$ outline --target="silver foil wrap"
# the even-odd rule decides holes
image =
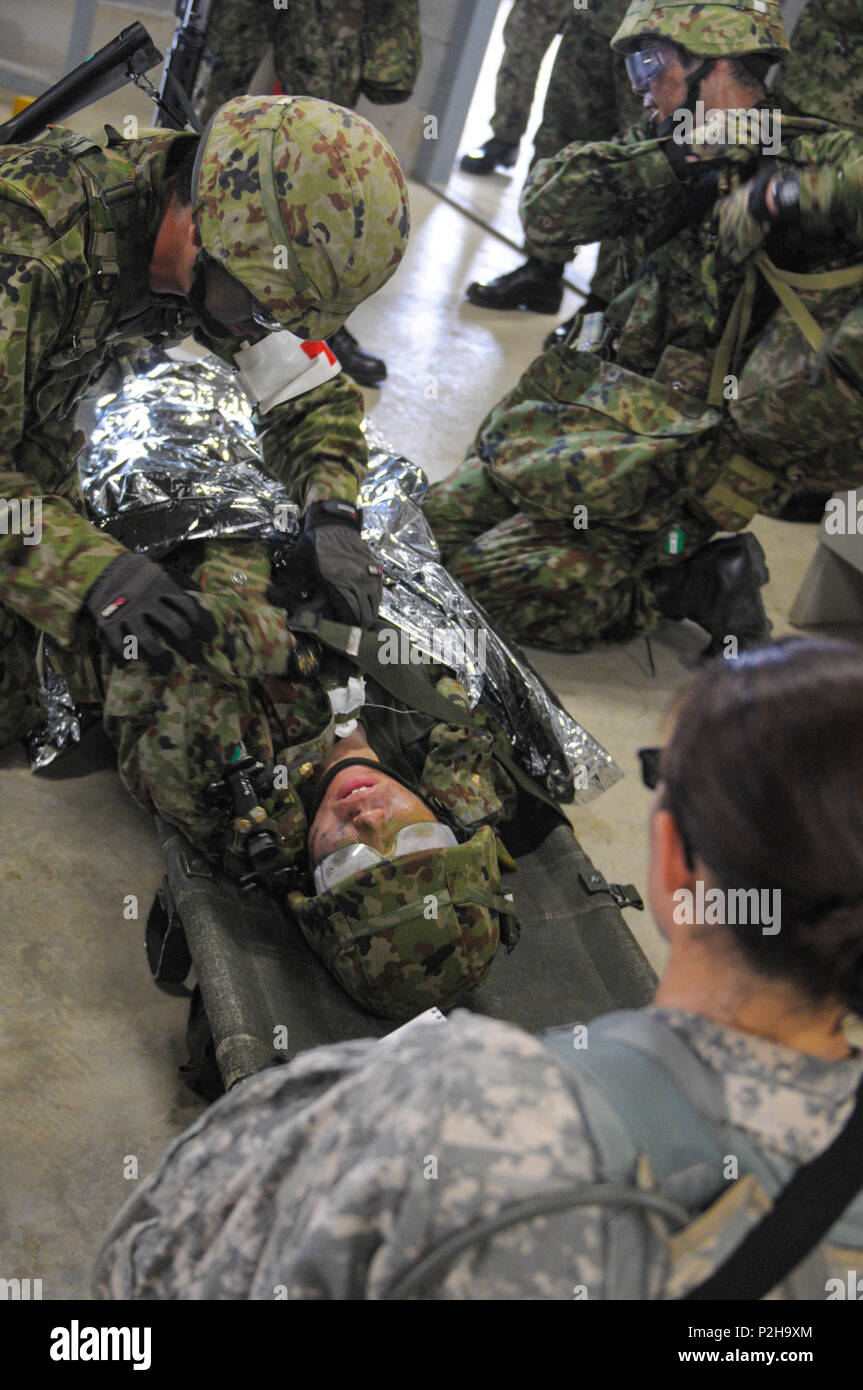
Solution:
[[[92,519],[132,548],[160,559],[182,542],[222,537],[288,539],[298,531],[298,512],[279,485],[262,473],[250,402],[232,371],[212,357],[190,364],[152,354],[137,371],[95,402],[96,425],[80,464],[83,493]],[[385,586],[380,617],[405,634],[414,651],[439,660],[442,649],[474,706],[481,699],[507,730],[518,761],[558,799],[588,802],[624,775],[610,755],[563,708],[521,651],[498,634],[483,611],[440,564],[437,546],[419,504],[429,484],[422,470],[391,450],[369,427],[370,470],[360,498],[364,513],[364,535],[383,568]],[[58,718],[62,707],[66,740],[71,730],[70,709],[60,704],[56,685],[50,696]],[[53,743],[50,718],[44,743]]]

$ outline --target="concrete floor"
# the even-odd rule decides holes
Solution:
[[[106,1222],[129,1193],[132,1173],[147,1174],[170,1138],[190,1124],[200,1107],[176,1077],[183,1054],[184,1004],[159,994],[149,980],[142,942],[144,920],[161,872],[149,818],[133,805],[113,771],[102,770],[77,780],[53,781],[32,776],[17,748],[0,752],[0,803],[5,808],[0,846],[0,969],[4,981],[0,1224],[0,1277],[42,1278],[44,1298],[86,1297],[93,1255]],[[386,356],[390,374],[382,389],[366,392],[369,417],[400,452],[420,462],[433,480],[444,476],[459,462],[486,410],[509,388],[537,351],[553,320],[539,315],[485,313],[463,301],[463,287],[471,277],[500,273],[511,259],[511,249],[424,188],[412,187],[414,231],[404,268],[350,320],[362,343]],[[661,740],[661,717],[703,641],[698,630],[672,624],[654,641],[657,675],[650,677],[644,641],[577,656],[532,651],[532,659],[568,708],[618,758],[628,777],[598,801],[571,814],[577,834],[609,878],[645,884],[645,821],[649,796],[638,781],[636,748]],[[766,599],[777,632],[787,630],[786,615],[815,544],[815,528],[760,521],[755,528],[765,547],[772,575]],[[662,943],[645,915],[629,911],[629,922],[655,967],[662,964]],[[428,399],[430,377],[436,379],[437,399]],[[578,302],[568,291],[565,313]]]

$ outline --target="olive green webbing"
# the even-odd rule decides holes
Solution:
[[[476,720],[463,712],[455,702],[442,695],[427,681],[410,667],[399,663],[382,663],[376,634],[321,618],[311,610],[299,610],[288,618],[289,628],[313,634],[327,647],[348,656],[357,666],[371,676],[392,695],[409,707],[449,725],[487,732]],[[495,748],[494,755],[523,790],[531,796],[539,798],[560,814],[560,805],[509,756]]]
[[[734,303],[719,344],[712,371],[707,399],[710,405],[722,406],[724,380],[733,364],[738,360],[749,331],[757,281],[757,271],[760,271],[800,331],[815,351],[820,351],[826,336],[795,290],[833,290],[863,284],[863,264],[823,272],[801,273],[782,270],[775,266],[764,251],[759,251],[748,264],[744,283]]]
[[[287,256],[292,285],[298,293],[312,288],[308,279],[299,266],[288,234],[283,222],[273,170],[273,150],[276,131],[271,125],[264,125],[260,132],[258,147],[258,175],[260,191],[269,229],[274,243],[273,247],[274,255],[277,247],[284,247]]]

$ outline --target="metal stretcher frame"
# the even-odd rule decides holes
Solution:
[[[180,831],[156,817],[166,868],[163,896],[185,936],[212,1036],[217,1067],[226,1090],[281,1056],[289,1058],[316,1045],[385,1034],[397,1025],[372,1015],[353,1002],[308,947],[299,930],[262,889],[244,892],[193,848]],[[580,845],[564,816],[535,801],[500,832],[518,865],[518,872],[504,876],[504,891],[513,891],[522,937],[512,954],[500,951],[484,984],[465,999],[462,1006],[536,1031],[584,1022],[613,1009],[643,1007],[653,996],[657,978],[624,921],[618,902],[622,891],[606,883]],[[637,895],[627,889],[628,900],[637,903]]]

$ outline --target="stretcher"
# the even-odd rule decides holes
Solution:
[[[147,928],[149,961],[157,983],[169,993],[191,994],[188,1034],[189,1060],[181,1070],[189,1086],[210,1100],[260,1069],[318,1045],[388,1033],[393,1021],[373,1016],[351,1000],[308,947],[299,930],[269,894],[259,886],[247,891],[209,864],[179,830],[156,817],[166,870]],[[642,1007],[651,999],[657,979],[622,917],[621,906],[644,906],[633,886],[609,885],[580,845],[565,815],[521,794],[516,816],[500,833],[519,868],[503,878],[503,892],[512,892],[522,936],[512,953],[500,951],[483,985],[464,999],[462,1006],[536,1031],[588,1021],[609,1010]],[[193,972],[196,984],[192,992],[185,982]]]

